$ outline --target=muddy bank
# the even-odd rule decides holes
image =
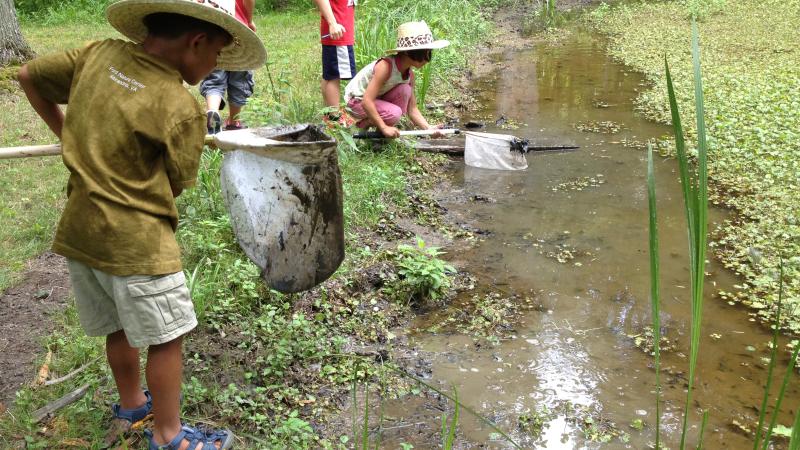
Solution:
[[[21,282],[0,295],[0,412],[4,409],[1,404],[9,405],[13,399],[15,392],[25,384],[33,381],[35,373],[34,363],[42,351],[41,340],[57,327],[59,314],[65,309],[70,291],[70,284],[64,257],[48,252],[30,262]]]

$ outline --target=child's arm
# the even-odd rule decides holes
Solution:
[[[253,22],[253,17],[255,5],[255,0],[242,0],[242,5],[244,6],[245,14],[247,22],[247,26],[255,32],[256,31],[256,27]]]
[[[391,63],[387,60],[381,60],[373,67],[373,76],[366,89],[362,101],[362,106],[368,117],[381,133],[385,136],[391,138],[395,138],[399,137],[399,130],[395,127],[387,125],[381,118],[377,110],[375,103],[379,90],[389,79],[391,72]]]
[[[438,129],[441,127],[438,125],[430,125],[420,111],[417,106],[415,95],[413,89],[410,97],[408,109],[407,113],[411,121],[419,128],[425,130],[431,130]],[[434,137],[443,137],[442,134],[437,132],[432,135]]]
[[[415,96],[413,89],[412,91],[407,112],[409,119],[419,128],[425,130],[436,128],[429,125],[429,124],[418,108]]]
[[[330,0],[314,0],[314,2],[317,6],[323,19],[329,24],[330,39],[340,39],[345,32],[345,27],[338,23],[334,15],[330,4]]]
[[[28,68],[27,64],[21,67],[18,73],[18,80],[29,102],[36,112],[44,121],[54,134],[60,139],[64,120],[64,114],[55,102],[50,101],[40,94],[32,80]]]

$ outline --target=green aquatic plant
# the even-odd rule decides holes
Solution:
[[[460,408],[461,403],[459,402],[457,390],[453,387],[454,410],[452,419],[449,422],[446,411],[442,414],[442,423],[441,427],[442,433],[442,448],[445,450],[450,450],[453,448],[457,426],[458,425]]]
[[[653,150],[652,145],[648,145],[647,179],[648,183],[649,227],[649,239],[650,261],[651,303],[653,346],[655,365],[656,387],[656,404],[655,415],[656,419],[655,432],[655,448],[660,449],[660,411],[661,397],[660,364],[661,329],[660,320],[660,283],[657,215],[654,168],[653,163]]]
[[[680,446],[683,450],[686,445],[688,419],[695,379],[695,373],[702,319],[704,272],[707,232],[707,206],[708,202],[707,179],[707,145],[698,34],[696,21],[692,20],[692,49],[695,86],[695,113],[697,124],[697,146],[696,165],[690,165],[686,149],[680,115],[668,63],[665,55],[665,71],[681,181],[683,192],[689,239],[692,306],[692,314],[689,375]],[[768,378],[761,406],[758,425],[754,441],[754,450],[760,447],[764,450],[768,448],[770,438],[777,426],[777,416],[796,363],[800,346],[795,348],[775,402],[772,419],[761,442],[761,436],[777,353],[777,343],[781,320],[780,313],[783,296],[783,263],[780,267],[777,314],[773,328],[772,350],[767,374]],[[657,224],[655,212],[655,190],[652,169],[652,147],[648,153],[648,189],[650,201],[651,294],[653,306],[654,334],[658,318],[658,257]],[[708,418],[708,410],[703,413],[698,439],[698,449],[703,447],[703,437]],[[657,400],[656,410],[659,417],[660,384],[658,376],[658,356],[656,368]],[[794,428],[790,448],[800,447]],[[656,448],[659,448],[660,435],[656,430]],[[657,339],[655,347],[657,356],[659,346]],[[794,422],[800,421],[800,412]]]
[[[664,57],[669,100],[675,137],[675,141],[689,237],[692,317],[690,345],[689,374],[680,448],[685,448],[690,406],[694,387],[702,319],[704,272],[707,243],[707,222],[708,200],[707,177],[707,144],[705,128],[703,96],[698,32],[696,21],[692,21],[692,50],[695,86],[695,106],[697,126],[697,166],[691,166],[686,148],[678,106],[666,56]]]
[[[800,52],[790,50],[800,46],[800,35],[793,24],[800,23],[800,0],[769,0],[765,2],[728,1],[720,14],[714,14],[699,24],[704,44],[710,50],[703,53],[704,94],[706,99],[708,133],[711,143],[709,165],[710,201],[732,211],[733,215],[723,220],[710,236],[709,246],[723,266],[743,277],[732,292],[718,292],[723,301],[752,307],[760,320],[768,326],[774,322],[777,293],[773,275],[777,271],[779,253],[785,255],[784,305],[780,320],[783,332],[800,336],[800,229],[800,197],[797,192],[800,157],[800,141],[796,124],[800,122],[800,85],[795,68],[800,64]],[[664,86],[663,52],[668,54],[678,103],[684,116],[687,142],[694,141],[693,97],[691,86],[691,60],[682,57],[689,41],[688,22],[674,19],[686,16],[685,6],[676,2],[624,2],[608,8],[602,19],[589,14],[588,19],[610,38],[609,53],[647,76],[655,86]],[[660,122],[670,122],[668,99],[660,89],[641,91],[636,100],[637,107],[647,117]],[[763,254],[762,262],[755,266],[748,257],[750,248],[758,248]]]

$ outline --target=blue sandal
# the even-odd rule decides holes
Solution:
[[[143,431],[149,440],[149,450],[178,450],[183,440],[189,441],[188,449],[192,450],[197,448],[197,444],[202,444],[201,450],[217,450],[215,443],[220,442],[219,450],[227,449],[232,446],[234,437],[233,433],[229,430],[203,430],[183,425],[180,432],[168,443],[160,446],[154,443],[152,430]]]
[[[128,421],[133,424],[142,420],[150,414],[152,407],[152,397],[149,391],[145,390],[144,393],[147,399],[144,405],[135,409],[124,409],[118,404],[113,404],[112,409],[113,419],[122,419]]]

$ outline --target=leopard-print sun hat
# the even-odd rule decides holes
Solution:
[[[397,34],[396,48],[386,51],[386,54],[393,54],[398,52],[422,49],[442,49],[450,44],[448,40],[434,40],[430,29],[424,21],[408,22],[402,24],[398,27]]]
[[[215,24],[227,31],[233,38],[233,42],[221,50],[217,63],[217,68],[225,70],[239,71],[256,69],[264,65],[267,57],[266,49],[260,39],[249,27],[235,18],[235,0],[120,0],[110,4],[105,11],[110,24],[122,34],[137,43],[143,42],[148,33],[143,21],[146,16],[153,13],[175,13],[189,16]]]

